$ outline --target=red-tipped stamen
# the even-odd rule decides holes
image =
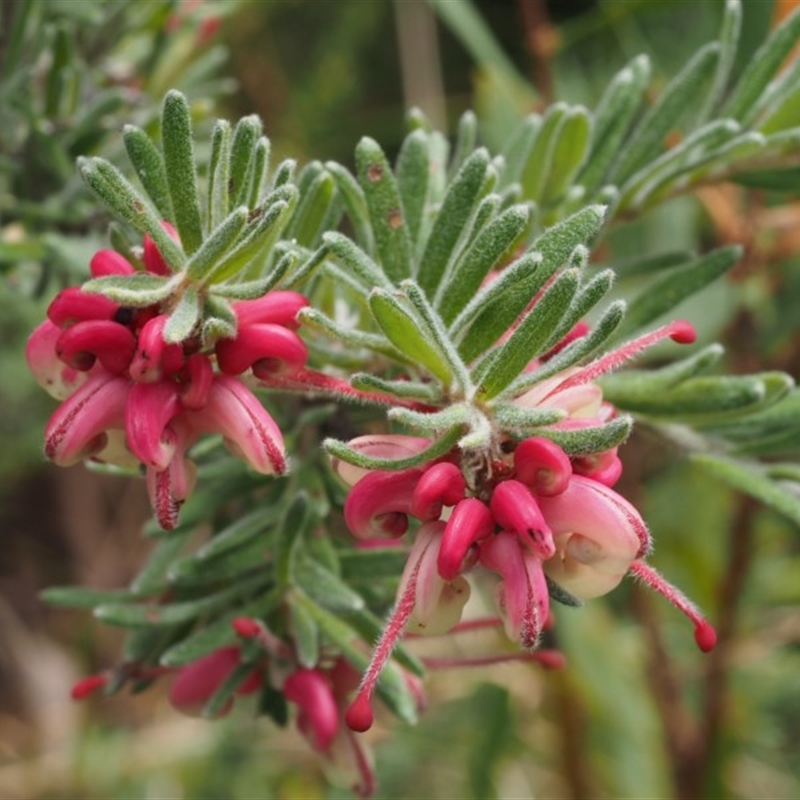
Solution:
[[[695,626],[694,634],[697,645],[704,652],[708,652],[715,647],[717,638],[715,630],[698,609],[681,591],[668,582],[651,566],[641,561],[634,561],[629,571],[640,579],[646,585],[666,598],[671,604],[685,615]]]
[[[73,700],[82,700],[99,690],[103,688],[108,684],[109,678],[108,674],[103,673],[85,677],[78,681],[73,685],[70,693]]]
[[[652,346],[666,338],[670,338],[678,344],[692,344],[696,338],[695,328],[688,321],[677,320],[640,337],[630,341],[586,366],[553,389],[550,394],[563,391],[574,386],[590,382],[604,374],[615,369],[647,348]]]
[[[383,668],[391,656],[395,647],[402,637],[403,631],[415,607],[417,587],[417,580],[421,562],[418,561],[402,594],[386,624],[375,647],[369,664],[360,684],[357,696],[349,706],[345,715],[345,721],[348,727],[357,732],[364,732],[370,728],[374,719],[371,703],[371,698]]]

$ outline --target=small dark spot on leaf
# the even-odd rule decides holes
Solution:
[[[383,176],[383,169],[380,165],[376,164],[371,164],[368,168],[366,173],[368,180],[372,182],[376,182],[380,180]]]

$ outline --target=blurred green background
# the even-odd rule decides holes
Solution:
[[[370,134],[393,156],[404,134],[405,108],[416,105],[449,134],[465,108],[477,110],[485,143],[497,150],[515,120],[555,98],[594,106],[610,76],[639,51],[652,55],[657,83],[678,70],[699,44],[716,36],[724,0],[483,0],[479,2],[403,0],[183,0],[6,0],[0,10],[0,271],[0,438],[0,688],[0,798],[346,798],[348,792],[328,787],[321,767],[294,730],[280,731],[240,703],[236,715],[214,724],[181,717],[169,708],[159,687],[141,696],[93,699],[80,707],[68,700],[70,684],[80,675],[107,667],[117,659],[120,637],[82,613],[48,609],[36,597],[44,586],[79,582],[99,588],[121,587],[135,574],[149,547],[138,532],[148,513],[142,485],[78,468],[63,471],[42,463],[40,435],[53,405],[26,374],[23,343],[56,290],[87,270],[88,257],[103,241],[105,221],[74,175],[74,157],[95,152],[122,163],[121,125],[128,120],[152,129],[162,93],[173,85],[190,96],[200,132],[211,115],[261,114],[277,157],[336,159],[349,166],[357,139]],[[677,459],[644,427],[621,452],[627,469],[620,490],[642,510],[656,541],[655,565],[702,605],[720,631],[721,646],[711,657],[697,653],[686,621],[630,584],[578,611],[559,607],[551,641],[568,655],[566,670],[548,673],[530,663],[437,672],[427,682],[429,709],[413,730],[387,721],[373,729],[382,798],[799,798],[800,794],[800,547],[794,527]],[[668,249],[742,241],[746,257],[724,285],[711,287],[681,313],[699,322],[703,336],[726,342],[731,371],[777,368],[799,375],[800,209],[796,192],[774,196],[721,185],[673,202],[611,233],[596,257],[604,261]],[[740,66],[793,3],[746,0]],[[447,645],[451,655],[496,651],[500,642],[476,632]]]

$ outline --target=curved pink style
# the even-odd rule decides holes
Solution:
[[[95,253],[90,261],[90,272],[93,278],[115,275],[120,276],[131,275],[136,272],[135,267],[117,251],[109,249],[103,249]]]
[[[572,466],[569,458],[563,450],[553,442],[543,437],[532,437],[520,442],[514,453],[514,461],[515,477],[538,495],[556,495],[565,490],[572,475]]]
[[[606,594],[618,585],[636,558],[649,551],[650,537],[645,524],[638,512],[628,501],[609,488],[588,478],[575,475],[567,490],[560,495],[540,498],[540,506],[553,532],[557,551],[555,556],[546,562],[545,570],[550,578],[576,597],[587,599]]]
[[[184,360],[184,353],[182,345],[175,343],[167,343],[164,338],[164,330],[169,318],[166,314],[158,314],[150,319],[144,324],[139,332],[137,346],[129,367],[129,375],[134,381],[146,383],[155,383],[164,377],[172,375],[181,368]]]
[[[232,305],[239,327],[267,323],[295,329],[299,326],[296,317],[300,310],[308,306],[309,302],[302,294],[291,291],[272,291],[257,299],[236,301]]]
[[[450,462],[442,462],[431,466],[423,473],[414,489],[410,507],[411,515],[423,521],[437,519],[441,516],[443,506],[453,506],[464,498],[466,486],[464,478],[459,467]]]
[[[221,339],[217,343],[215,349],[220,370],[226,375],[238,375],[251,368],[257,377],[268,376],[275,374],[291,374],[304,366],[308,357],[307,347],[296,333],[283,326],[265,323],[240,326],[236,338]]]
[[[514,480],[506,480],[498,484],[493,491],[490,506],[495,521],[500,527],[516,533],[524,544],[529,547],[542,559],[550,559],[555,553],[555,546],[552,532],[540,507],[528,488],[521,482]]]
[[[119,305],[102,295],[85,292],[78,287],[69,287],[60,291],[50,304],[47,310],[47,315],[51,322],[61,328],[65,328],[78,322],[94,319],[99,320],[113,320],[114,316],[119,308]]]
[[[69,466],[93,455],[103,449],[107,441],[106,430],[116,428],[123,428],[129,388],[125,380],[100,369],[93,372],[84,384],[62,403],[50,418],[45,430],[45,454],[59,466]]]
[[[460,501],[455,507],[445,525],[437,558],[438,575],[445,580],[453,580],[462,572],[473,545],[491,535],[495,529],[495,521],[488,507],[476,498],[467,498]]]
[[[345,522],[353,535],[360,539],[369,539],[401,536],[406,531],[408,523],[407,516],[410,510],[414,491],[423,473],[419,468],[394,472],[374,471],[362,478],[350,492],[345,502],[344,511]]]
[[[113,321],[107,320],[86,320],[77,323],[63,330],[56,343],[56,356],[66,364],[76,369],[87,371],[93,367],[96,361],[100,362],[104,369],[113,374],[123,374],[127,369],[136,347],[136,340],[130,329]]]

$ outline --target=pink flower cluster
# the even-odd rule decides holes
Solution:
[[[274,291],[260,298],[232,303],[237,325],[236,338],[219,339],[211,352],[204,351],[197,330],[184,341],[169,343],[163,337],[171,309],[157,304],[142,308],[123,307],[104,296],[73,287],[61,291],[48,307],[48,318],[31,334],[25,354],[35,378],[51,395],[63,401],[49,421],[45,434],[45,453],[58,465],[70,465],[85,459],[122,466],[142,465],[146,472],[148,492],[159,523],[167,530],[176,526],[180,506],[192,491],[195,469],[186,452],[204,434],[221,434],[229,448],[261,474],[282,474],[287,467],[281,430],[240,377],[251,370],[256,378],[299,371],[306,365],[307,348],[296,332],[295,316],[308,302],[299,293]],[[102,250],[95,254],[90,264],[91,276],[130,276],[137,269],[116,251]],[[149,237],[145,237],[143,260],[148,273],[167,275],[169,270]]]
[[[344,507],[345,519],[351,533],[363,542],[400,538],[409,528],[409,516],[419,522],[397,595],[396,606],[377,645],[355,701],[347,712],[347,723],[355,730],[366,730],[372,723],[371,696],[382,668],[400,637],[406,632],[428,634],[445,633],[458,625],[471,590],[466,576],[476,567],[497,575],[497,607],[507,635],[525,649],[535,648],[548,618],[551,591],[583,600],[600,596],[614,589],[628,573],[636,576],[661,593],[693,621],[698,647],[709,651],[717,640],[713,629],[685,596],[669,584],[643,560],[651,548],[650,532],[637,510],[612,488],[623,470],[615,448],[589,457],[570,457],[556,444],[547,438],[531,437],[516,443],[509,439],[502,444],[502,456],[479,469],[458,449],[439,461],[399,471],[369,471],[340,462],[334,464],[340,476],[352,486]],[[421,452],[431,444],[427,439],[396,435],[359,437],[349,447],[370,458],[399,459]],[[580,407],[577,391],[583,399],[601,400],[597,387],[570,384],[570,377],[560,376],[558,385],[549,387],[549,398],[559,398],[574,411]],[[597,422],[597,417],[574,416],[559,424],[574,427]]]

